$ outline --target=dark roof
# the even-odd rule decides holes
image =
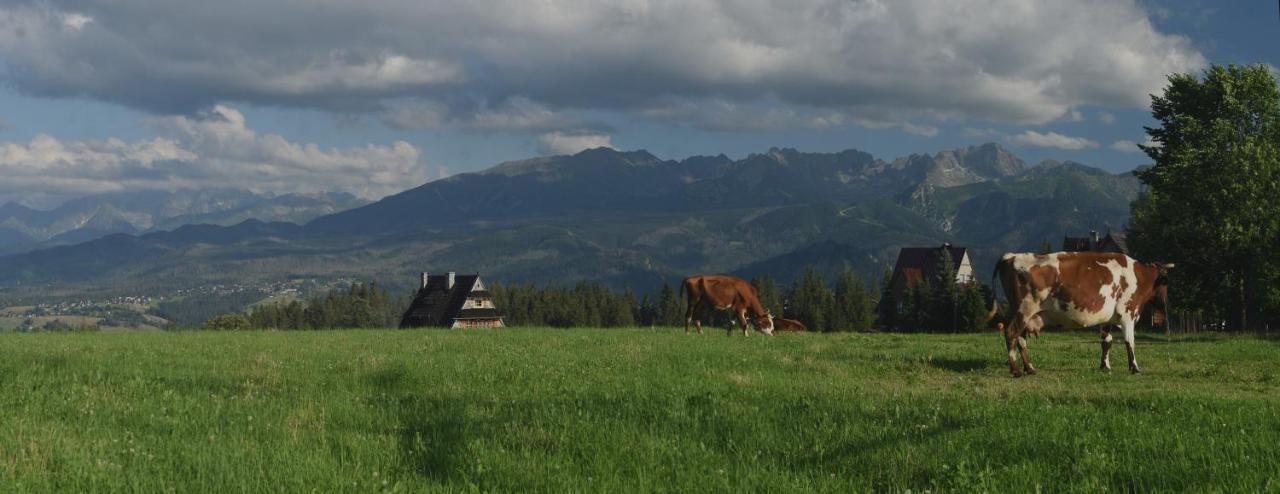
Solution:
[[[1062,250],[1066,252],[1105,252],[1128,253],[1127,242],[1125,235],[1108,231],[1106,235],[1100,236],[1096,244],[1091,237],[1074,237],[1068,236],[1064,237]]]
[[[404,328],[433,326],[440,327],[451,327],[455,318],[459,318],[460,313],[475,310],[493,310],[491,309],[474,309],[462,310],[462,306],[472,294],[471,290],[479,277],[478,275],[456,275],[453,289],[448,288],[448,275],[434,275],[428,277],[427,285],[417,292],[413,301],[402,317],[400,327]],[[496,318],[500,317],[494,309],[493,316],[484,318]],[[479,317],[467,317],[473,319]]]
[[[967,250],[965,247],[958,247],[945,244],[938,247],[906,247],[901,249],[894,269],[891,281],[891,286],[898,289],[925,279],[932,280],[938,276],[938,255],[945,249],[950,256],[955,270],[959,268]]]
[[[1076,252],[1091,251],[1091,238],[1087,237],[1064,237],[1062,250],[1066,252]]]
[[[1115,250],[1108,250],[1113,252],[1128,253],[1127,240],[1126,235],[1114,233],[1109,232],[1107,236],[1102,241],[1104,248],[1110,247],[1114,247]]]

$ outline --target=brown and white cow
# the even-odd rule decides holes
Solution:
[[[743,332],[744,336],[748,335],[746,313],[750,311],[752,320],[758,331],[771,336],[774,328],[772,315],[762,307],[755,287],[745,280],[728,275],[695,275],[687,278],[682,282],[681,291],[686,297],[687,308],[685,329],[688,334],[690,322],[695,323],[699,334],[703,333],[701,319],[703,307],[708,305],[717,310],[731,310],[735,314],[737,321]]]
[[[1110,370],[1109,353],[1112,341],[1111,328],[1117,326],[1122,330],[1127,351],[1130,372],[1139,373],[1134,352],[1134,327],[1145,304],[1155,300],[1157,311],[1166,311],[1168,306],[1168,271],[1174,265],[1140,263],[1124,254],[1100,252],[1061,252],[1048,254],[1006,254],[998,263],[993,274],[992,287],[998,277],[1010,306],[1010,318],[1004,329],[1010,369],[1014,377],[1036,372],[1029,359],[1025,336],[1038,334],[1045,325],[1069,329],[1098,326],[1102,328],[1102,343],[1101,369]],[[1016,366],[1019,350],[1023,364],[1021,372]],[[992,315],[997,311],[993,296]]]

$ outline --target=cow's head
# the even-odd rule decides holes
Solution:
[[[755,318],[755,322],[758,329],[765,334],[772,335],[774,328],[774,323],[772,314],[766,310],[764,316],[762,317]]]

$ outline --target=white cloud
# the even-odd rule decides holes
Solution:
[[[1083,115],[1080,111],[1076,110],[1071,110],[1065,119],[1070,122],[1082,122],[1084,119]]]
[[[545,155],[563,155],[574,154],[583,150],[601,147],[613,148],[610,135],[585,133],[581,134],[558,132],[552,132],[541,135],[538,139],[539,152]]]
[[[1128,153],[1140,153],[1142,151],[1134,141],[1126,140],[1117,140],[1110,145],[1109,148],[1116,151]],[[1148,147],[1159,147],[1159,144],[1153,140],[1150,136],[1147,136],[1142,145]]]
[[[498,0],[493,2],[376,0],[326,3],[325,8],[301,9],[287,0],[230,0],[219,2],[175,2],[167,0],[116,0],[109,6],[66,0],[15,0],[0,8],[0,57],[10,69],[3,82],[25,93],[59,97],[87,97],[120,103],[162,114],[181,113],[227,101],[371,114],[402,127],[460,126],[509,127],[543,133],[548,126],[505,116],[515,97],[555,114],[602,110],[642,116],[675,98],[701,105],[722,101],[742,107],[762,104],[779,107],[763,126],[786,124],[811,128],[869,121],[902,124],[959,119],[1039,125],[1067,117],[1079,107],[1144,107],[1149,93],[1158,93],[1168,73],[1195,71],[1206,61],[1187,38],[1158,31],[1142,4],[1132,0],[1083,0],[1075,2],[1028,2],[1021,0],[813,0],[789,2],[650,1]],[[426,115],[413,116],[396,105],[406,100],[425,102]],[[446,107],[443,119],[433,118],[432,105]]]
[[[1103,111],[1105,112],[1099,112],[1098,117],[1097,117],[1100,122],[1107,125],[1112,125],[1115,121],[1115,116],[1111,113]]]
[[[1067,150],[1078,150],[1085,149],[1096,148],[1100,145],[1095,141],[1080,137],[1074,137],[1063,135],[1055,132],[1041,133],[1036,131],[1028,130],[1020,134],[1014,135],[1011,138],[1012,142],[1023,145],[1042,147],[1049,147]]]
[[[92,22],[94,18],[78,13],[67,13],[62,16],[62,21],[64,26],[69,29],[76,31],[83,29],[88,24]]]
[[[937,127],[925,125],[916,125],[908,122],[901,125],[902,130],[908,133],[926,137],[934,137],[939,133],[939,129]]]
[[[128,143],[119,139],[64,141],[41,133],[25,143],[9,142],[0,145],[0,196],[72,196],[131,189],[163,189],[229,187],[278,192],[308,192],[342,190],[373,199],[425,181],[427,176],[418,148],[400,140],[388,146],[374,145],[325,149],[315,144],[296,143],[274,134],[261,134],[246,126],[243,114],[231,107],[217,106],[194,117],[176,116],[150,119],[146,124],[162,136]]]
[[[1117,140],[1110,145],[1109,148],[1116,151],[1127,153],[1136,153],[1142,151],[1137,147],[1137,143],[1127,140]]]

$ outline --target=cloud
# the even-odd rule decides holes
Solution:
[[[419,149],[401,140],[388,146],[374,145],[324,149],[317,145],[291,142],[276,134],[260,134],[247,126],[243,115],[232,107],[216,106],[193,117],[180,116],[152,118],[145,123],[160,136],[151,139],[127,142],[118,139],[66,141],[41,133],[25,143],[9,142],[0,144],[0,195],[8,198],[62,196],[66,197],[122,190],[227,187],[279,192],[348,191],[367,198],[377,198],[427,180]]]
[[[593,128],[607,131],[607,126],[586,122],[522,97],[514,97],[497,105],[451,105],[436,101],[416,100],[406,101],[392,105],[377,114],[378,119],[392,128],[417,130],[451,128],[482,131],[513,130],[544,131],[569,128]]]
[[[1117,140],[1110,145],[1109,148],[1116,151],[1127,153],[1137,153],[1144,152],[1138,146],[1138,144],[1129,140]],[[1159,143],[1155,142],[1150,136],[1147,136],[1141,145],[1148,147],[1160,147]]]
[[[1026,2],[1018,0],[811,0],[800,2],[645,1],[499,0],[494,2],[377,0],[326,3],[324,8],[301,9],[287,0],[228,0],[224,1],[116,0],[108,4],[70,0],[11,0],[0,8],[0,55],[8,69],[2,82],[27,94],[57,97],[90,97],[162,114],[185,114],[227,101],[370,115],[400,128],[458,127],[542,132],[555,126],[545,122],[578,112],[607,111],[644,118],[675,99],[703,107],[722,101],[739,107],[764,104],[778,107],[760,126],[792,125],[809,128],[871,121],[897,124],[963,119],[1037,125],[1068,117],[1078,106],[1141,107],[1163,86],[1167,73],[1195,71],[1206,60],[1187,38],[1158,31],[1143,4],[1133,1]],[[551,115],[523,114],[529,108],[543,109]],[[682,113],[696,126],[698,114]]]
[[[904,132],[920,136],[929,137],[934,137],[939,133],[939,129],[937,127],[924,125],[917,125],[909,123],[904,123],[900,126]]]
[[[4,132],[9,131],[14,129],[14,127],[11,123],[4,119],[5,118],[0,117],[0,132]]]
[[[1076,110],[1071,110],[1068,114],[1064,119],[1070,122],[1082,122],[1084,119],[1083,115],[1080,111]]]
[[[1115,121],[1115,117],[1112,113],[1106,112],[1099,112],[1098,117],[1099,122],[1108,125],[1112,125]]]
[[[1129,140],[1117,140],[1110,145],[1109,148],[1116,151],[1127,153],[1136,153],[1141,152],[1141,148],[1137,148],[1138,144]]]
[[[1067,150],[1078,150],[1085,149],[1096,148],[1100,145],[1095,141],[1080,137],[1073,137],[1064,135],[1054,132],[1042,133],[1030,130],[1027,130],[1020,134],[1011,136],[1011,141],[1017,144],[1041,147],[1049,147]]]
[[[574,154],[583,150],[601,147],[613,148],[610,135],[585,133],[579,134],[556,132],[542,134],[538,139],[539,153],[546,155],[563,155]]]

